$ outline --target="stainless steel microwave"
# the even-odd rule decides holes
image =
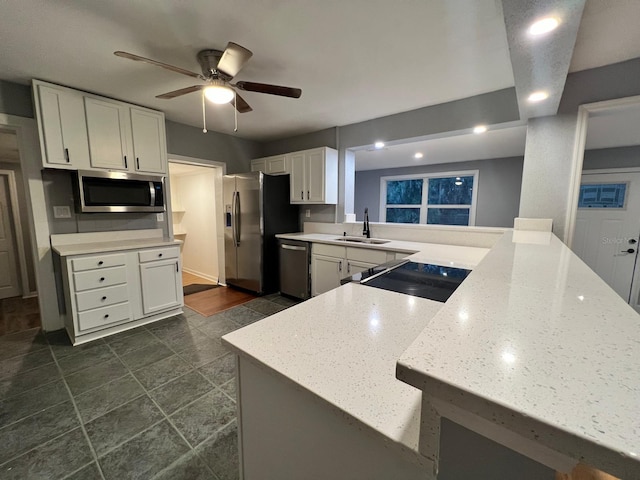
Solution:
[[[74,188],[77,211],[86,213],[101,212],[161,212],[165,211],[164,193],[164,176],[150,176],[118,172],[77,171],[77,180],[74,184]]]

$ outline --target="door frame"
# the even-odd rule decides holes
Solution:
[[[17,252],[18,267],[20,272],[20,290],[24,299],[30,293],[28,290],[28,279],[27,266],[22,229],[22,224],[19,210],[15,172],[11,170],[6,170],[0,169],[0,176],[6,176],[9,189],[9,200],[11,204],[11,208],[13,219],[11,222],[14,232],[14,236],[16,244]]]
[[[216,211],[215,213],[217,221],[216,230],[217,234],[216,243],[219,270],[218,275],[218,283],[222,285],[226,285],[225,270],[224,229],[223,202],[223,184],[222,179],[227,171],[227,164],[223,162],[168,153],[168,163],[174,163],[190,165],[214,169],[215,178],[214,182]],[[169,185],[168,193],[165,196],[167,202],[168,212],[172,212],[171,199],[171,192],[169,168],[167,165],[167,180],[166,184]],[[172,215],[168,215],[168,229],[170,238],[174,238],[173,227],[173,220]],[[223,233],[222,238],[219,232]]]

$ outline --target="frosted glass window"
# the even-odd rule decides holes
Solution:
[[[607,184],[582,184],[580,187],[579,203],[578,208],[624,208],[627,183],[609,183]]]

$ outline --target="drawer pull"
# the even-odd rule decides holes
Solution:
[[[164,255],[161,253],[159,253],[158,256],[161,257]]]
[[[108,297],[104,296],[102,297],[102,301],[106,300],[107,298]]]
[[[101,277],[99,281],[102,282],[105,280],[105,277]]]
[[[99,261],[98,264],[99,265],[103,265],[104,262],[103,261]]]
[[[104,317],[104,318],[108,318],[109,316],[109,314],[105,314]]]

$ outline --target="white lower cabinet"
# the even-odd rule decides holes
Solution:
[[[156,320],[180,313],[183,302],[179,246],[173,246],[123,251],[125,252],[66,256],[61,259],[66,309],[66,328],[74,344],[81,343]]]
[[[374,249],[354,247],[345,247],[318,243],[314,243],[312,247],[311,266],[311,284],[312,296],[319,295],[340,286],[340,280],[396,258],[396,252]]]

